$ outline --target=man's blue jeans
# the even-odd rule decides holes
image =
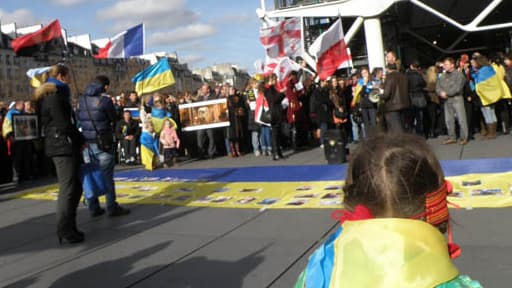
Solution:
[[[107,186],[110,188],[105,195],[106,201],[106,207],[108,211],[113,210],[117,205],[116,201],[115,186],[113,176],[115,161],[113,153],[108,153],[103,151],[99,149],[97,143],[89,143],[87,148],[83,151],[84,155],[88,153],[93,156],[90,161],[97,161],[101,169],[105,176],[107,182]],[[96,211],[100,208],[100,204],[98,198],[93,198],[87,200],[90,212]]]

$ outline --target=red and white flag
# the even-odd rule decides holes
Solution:
[[[293,71],[297,71],[301,69],[300,65],[295,62],[288,57],[282,57],[284,58],[280,58],[278,63],[275,67],[273,71],[273,72],[277,77],[277,82],[276,87],[278,90],[282,90],[286,87],[286,83],[288,79],[289,74]]]
[[[317,73],[320,79],[322,80],[326,79],[334,73],[343,63],[351,60],[351,56],[347,50],[347,46],[344,40],[344,35],[341,23],[341,19],[338,19],[328,30],[320,35],[309,48],[309,53],[317,58]]]
[[[302,41],[301,40],[301,22],[299,18],[296,17],[281,21],[274,25],[260,28],[260,40],[266,50],[267,56],[271,58],[285,57],[286,56],[292,57],[301,56]]]

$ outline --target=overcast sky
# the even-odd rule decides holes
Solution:
[[[264,58],[264,51],[258,40],[259,21],[254,10],[259,7],[260,0],[99,0],[2,0],[0,7],[0,20],[2,24],[16,22],[18,27],[37,24],[45,24],[54,19],[59,19],[61,26],[67,30],[68,36],[83,34],[90,34],[92,39],[111,37],[120,32],[142,22],[146,24],[146,44],[147,52],[176,51],[181,62],[186,62],[193,68],[199,68],[218,63],[233,63],[252,71],[254,61],[259,58]]]

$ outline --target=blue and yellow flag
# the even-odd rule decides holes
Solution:
[[[47,77],[46,77],[51,67],[52,66],[49,66],[45,67],[35,68],[29,69],[26,73],[27,77],[31,78],[30,79],[30,85],[35,88],[36,88],[43,84],[45,81]]]
[[[9,134],[13,133],[12,116],[13,115],[21,114],[18,110],[14,109],[10,109],[5,116],[5,118],[2,124],[2,135],[5,140]]]
[[[505,80],[505,76],[506,72],[504,67],[502,65],[498,65],[494,63],[493,62],[492,66],[494,69],[498,78],[499,79],[503,90],[503,94],[502,98],[505,99],[512,99],[512,95],[509,87]]]
[[[473,74],[473,77],[475,82],[476,90],[477,94],[480,98],[483,106],[486,106],[495,103],[504,97],[504,93],[503,88],[496,72],[492,66],[488,65],[479,69],[477,73]]]
[[[173,85],[175,82],[175,80],[169,64],[167,58],[163,58],[155,64],[150,66],[137,74],[132,78],[132,82],[136,84],[135,91],[140,95],[150,93],[169,86]]]
[[[177,125],[175,121],[171,118],[171,113],[165,110],[160,108],[152,107],[151,116],[152,123],[156,133],[159,134],[163,128],[164,121],[165,119],[169,119],[171,123],[172,126],[176,129],[177,129]]]
[[[153,170],[154,166],[155,156],[159,156],[159,140],[154,136],[148,132],[143,132],[140,137],[141,149],[141,161],[146,170]]]

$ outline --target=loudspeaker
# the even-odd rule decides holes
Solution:
[[[325,157],[329,165],[330,164],[338,164],[345,163],[347,157],[348,152],[345,146],[340,130],[336,129],[328,130],[325,132],[323,146],[324,144],[324,151]]]

